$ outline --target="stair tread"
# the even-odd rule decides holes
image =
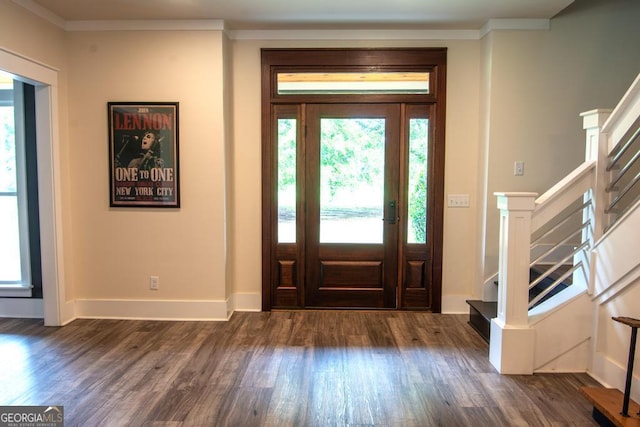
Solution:
[[[640,409],[640,406],[632,400],[630,401],[629,412],[630,417],[624,417],[621,413],[623,398],[623,393],[616,389],[597,387],[581,387],[580,390],[589,401],[616,426],[633,427],[640,427],[640,418],[637,414]]]
[[[479,300],[467,300],[466,302],[478,312],[486,319],[489,320],[497,316],[497,302],[487,302]]]

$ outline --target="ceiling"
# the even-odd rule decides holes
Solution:
[[[63,21],[112,20],[222,20],[228,28],[320,28],[325,27],[356,28],[375,27],[402,28],[417,27],[421,28],[478,29],[491,19],[549,19],[571,4],[574,0],[322,0],[318,1],[306,0],[14,0],[15,2],[31,9],[46,9],[47,13],[52,13]]]

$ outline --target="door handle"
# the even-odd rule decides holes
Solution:
[[[396,208],[396,201],[390,201],[389,200],[388,205],[387,213],[385,221],[389,224],[396,224],[397,219]]]

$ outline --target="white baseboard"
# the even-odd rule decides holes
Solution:
[[[223,301],[211,300],[206,301],[200,300],[99,300],[77,299],[75,303],[75,318],[133,319],[140,320],[202,321],[228,321],[227,310],[227,303]]]
[[[44,318],[44,308],[43,299],[35,298],[0,298],[0,317],[15,318]]]
[[[262,310],[262,298],[260,293],[234,293],[227,301],[227,309],[231,311],[231,314],[234,311],[259,312]]]
[[[48,325],[51,326],[64,326],[70,323],[76,319],[76,300],[71,300],[73,301],[68,301],[60,305],[60,325]]]
[[[72,304],[73,318],[64,323],[67,323],[76,318],[97,318],[120,319],[155,320],[194,321],[227,321],[234,311],[248,311],[257,312],[261,311],[261,293],[234,293],[226,300],[101,300],[81,299],[75,300]]]

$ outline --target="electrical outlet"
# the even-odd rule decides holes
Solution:
[[[159,290],[159,276],[150,276],[149,281],[149,286],[151,290]]]

